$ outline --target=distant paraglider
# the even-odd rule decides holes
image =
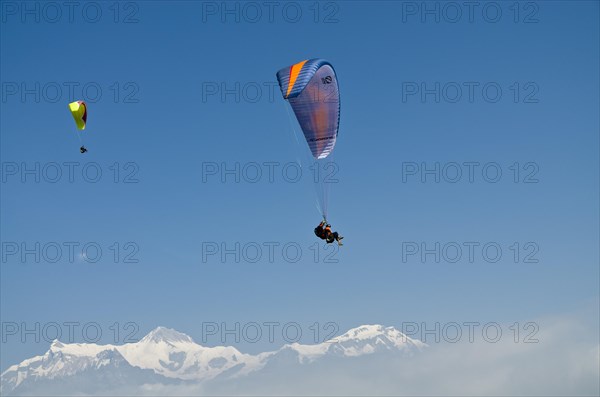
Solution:
[[[340,109],[340,98],[337,77],[332,65],[328,61],[321,59],[310,59],[295,64],[289,67],[284,68],[277,72],[277,79],[284,99],[290,103],[310,151],[312,160],[319,163],[331,155],[336,144],[339,129]],[[316,235],[330,243],[336,240],[340,246],[342,237],[335,233],[331,232],[330,226],[327,222],[328,206],[328,182],[319,178],[316,184],[319,208],[324,221],[314,231],[322,230]]]
[[[78,130],[84,130],[86,128],[87,120],[87,104],[83,101],[76,101],[69,104],[69,109],[75,121]],[[80,148],[80,153],[84,153],[88,151],[83,144],[81,136],[77,130],[77,132],[79,139],[82,144]]]

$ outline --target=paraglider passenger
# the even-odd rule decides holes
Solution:
[[[326,242],[329,244],[333,243],[335,241],[337,242],[339,246],[343,245],[341,241],[344,238],[337,233],[339,232],[332,232],[330,224],[326,224],[325,230],[324,228]]]
[[[87,150],[84,146],[81,146],[80,149],[80,153],[82,153],[82,154],[88,151]]]

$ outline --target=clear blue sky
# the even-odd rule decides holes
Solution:
[[[1,156],[4,167],[80,161],[72,184],[65,173],[57,183],[20,181],[20,176],[7,175],[1,186],[1,238],[3,243],[96,242],[104,249],[102,259],[94,265],[81,260],[37,263],[30,257],[9,256],[1,265],[1,322],[98,322],[106,330],[111,323],[138,322],[138,338],[157,325],[172,327],[200,340],[202,322],[293,321],[303,324],[337,322],[341,330],[364,323],[398,325],[405,321],[529,321],[544,315],[568,312],[598,299],[599,291],[599,157],[599,2],[537,2],[537,8],[521,8],[516,20],[509,3],[499,3],[503,14],[497,23],[485,20],[478,8],[470,24],[466,8],[457,24],[403,12],[403,2],[350,2],[319,6],[318,24],[311,4],[298,3],[303,15],[296,24],[283,17],[281,7],[275,9],[271,22],[266,9],[254,24],[254,10],[246,9],[238,24],[232,15],[206,14],[221,3],[147,1],[120,10],[116,24],[113,3],[99,3],[103,15],[96,24],[84,19],[78,9],[71,24],[66,8],[54,24],[55,10],[41,10],[40,22],[3,7],[1,30]],[[339,182],[333,186],[329,221],[347,237],[335,263],[314,263],[310,249],[315,240],[311,230],[319,220],[308,183],[287,183],[276,170],[275,182],[235,183],[211,176],[203,183],[203,162],[234,163],[294,162],[299,154],[290,139],[290,125],[278,88],[270,89],[278,69],[314,56],[328,59],[336,67],[342,99],[341,124],[336,152]],[[497,264],[476,258],[474,263],[402,261],[402,242],[470,242],[498,242],[504,254]],[[403,163],[498,162],[504,174],[498,183],[488,183],[476,174],[474,183],[420,182],[414,176],[402,181]],[[276,248],[274,264],[262,259],[259,263],[202,261],[202,242],[299,244],[304,254],[298,263],[287,263]],[[82,156],[67,103],[80,98],[83,85],[101,87],[102,98],[89,104],[89,121],[84,137],[89,152]],[[47,349],[47,343],[18,342],[2,342],[2,368]],[[537,263],[512,263],[512,243],[535,242]],[[137,263],[112,263],[111,244],[135,242]],[[535,162],[537,183],[513,183],[510,165]],[[436,82],[448,89],[437,104],[431,95],[402,97],[413,83],[434,87]],[[132,169],[123,169],[128,162],[136,163],[138,184],[112,183],[114,162],[121,168],[121,181]],[[87,183],[81,176],[82,166],[95,161],[104,172],[99,183]],[[237,104],[233,95],[207,95],[207,87],[248,88]],[[482,99],[481,87],[488,83],[502,88],[502,96],[496,103]],[[39,81],[39,104],[32,93],[21,99],[22,83],[33,90]],[[463,98],[452,104],[454,82],[463,87]],[[474,101],[468,101],[467,82],[476,82]],[[135,91],[136,103],[125,103],[124,96]],[[255,85],[263,87],[260,98],[253,103]],[[76,83],[74,99],[69,97],[68,82]],[[514,82],[519,82],[519,99],[514,101]],[[138,23],[121,23],[131,13]],[[455,18],[452,9],[442,16]]]

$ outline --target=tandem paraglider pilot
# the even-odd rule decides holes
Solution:
[[[324,240],[329,244],[333,243],[335,240],[339,246],[343,245],[341,241],[344,237],[340,236],[337,232],[332,232],[330,223],[329,225],[324,219],[314,230],[315,234],[320,238]]]

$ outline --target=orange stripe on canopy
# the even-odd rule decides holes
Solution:
[[[308,60],[304,60],[304,61],[298,63],[291,66],[290,71],[290,76],[287,90],[286,97],[289,96],[290,93],[293,87],[302,68],[307,61]]]

